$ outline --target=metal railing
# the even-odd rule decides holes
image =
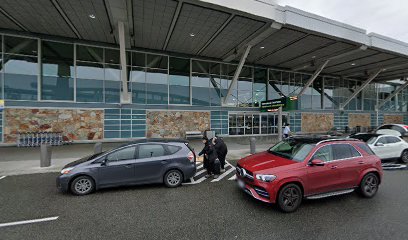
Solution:
[[[71,142],[65,141],[64,141],[62,132],[20,132],[18,133],[17,142],[17,146],[20,147],[38,147],[42,145],[40,144],[48,144],[52,146],[60,146]]]

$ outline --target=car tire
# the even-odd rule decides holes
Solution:
[[[408,164],[408,149],[407,149],[403,151],[401,155],[400,162],[406,164]]]
[[[164,183],[167,187],[172,188],[173,188],[177,187],[181,185],[183,181],[183,174],[178,170],[174,169],[167,172],[164,177]]]
[[[94,191],[95,187],[95,183],[93,179],[91,177],[85,176],[79,176],[72,181],[70,187],[71,192],[76,195],[86,195]]]
[[[298,185],[294,184],[289,184],[287,185],[286,185],[280,190],[278,195],[277,204],[280,210],[284,212],[288,213],[296,211],[301,204],[303,198],[303,194],[302,191]]]
[[[366,198],[371,198],[375,196],[378,191],[379,183],[379,179],[377,175],[373,173],[369,173],[365,175],[360,184],[360,185],[359,189],[362,196]]]

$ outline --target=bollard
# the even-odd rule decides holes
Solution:
[[[52,152],[51,147],[49,144],[41,144],[41,150],[40,148],[41,153],[40,162],[40,167],[49,167],[51,164],[51,156]]]
[[[98,154],[102,152],[102,143],[96,143],[94,147],[94,154]]]
[[[255,154],[256,150],[256,139],[255,137],[251,137],[250,140],[250,154]]]

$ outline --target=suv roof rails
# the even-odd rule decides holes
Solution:
[[[134,144],[143,143],[153,142],[162,143],[176,142],[183,143],[189,143],[189,141],[185,139],[178,139],[160,138],[147,138],[143,139],[131,141],[120,146],[125,146]]]
[[[358,139],[348,138],[333,138],[331,139],[326,139],[321,141],[316,144],[317,145],[321,144],[322,143],[336,141],[362,141]]]

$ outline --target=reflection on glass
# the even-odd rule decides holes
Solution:
[[[106,81],[104,82],[105,86],[105,102],[108,103],[120,103],[120,98],[121,82],[119,81]]]
[[[77,102],[103,102],[103,81],[99,80],[83,79],[77,78],[77,83],[76,81],[77,89],[76,96]]]
[[[44,76],[42,77],[41,88],[41,96],[42,100],[47,100],[68,101],[73,101],[74,99],[74,82],[73,78],[65,77]]]
[[[147,100],[147,104],[168,104],[168,88],[167,71],[148,69],[146,75],[146,83],[147,97],[146,95]]]
[[[150,68],[164,69],[168,69],[168,58],[167,56],[159,55],[147,54],[147,67]]]
[[[132,66],[136,66],[145,67],[146,65],[146,55],[145,53],[133,52],[132,53]]]
[[[4,82],[4,91],[5,99],[16,100],[37,100],[37,80],[38,82],[37,76],[33,75],[10,74],[7,73],[3,75],[5,79]]]
[[[5,48],[5,53],[18,54],[36,56],[38,55],[38,43],[37,39],[26,38],[10,36],[4,36],[4,40],[5,40],[4,44]]]
[[[119,49],[112,49],[106,48],[105,51],[105,63],[114,64],[120,64],[120,53]]]
[[[169,103],[172,104],[190,104],[190,86],[189,88],[190,82],[190,60],[188,59],[170,57],[169,61],[169,98],[170,96]]]
[[[209,92],[210,80],[208,75],[200,74],[197,74],[193,75],[191,80],[192,90],[192,105],[209,106],[210,104],[210,96]]]
[[[146,103],[146,75],[145,71],[141,68],[132,68],[130,75],[132,90],[132,102],[134,103],[138,103],[142,104]]]
[[[104,69],[102,64],[95,63],[81,62],[77,62],[77,78],[88,79],[95,79],[104,80]]]
[[[38,75],[38,65],[37,61],[38,61],[37,57],[29,57],[13,55],[4,55],[4,65],[5,73],[19,74],[30,75]]]
[[[77,60],[93,62],[97,62],[102,63],[103,61],[103,48],[87,46],[79,45],[77,45]]]
[[[111,80],[120,81],[121,79],[121,69],[120,65],[110,65],[106,64],[104,69],[105,73],[105,79],[107,80]]]

